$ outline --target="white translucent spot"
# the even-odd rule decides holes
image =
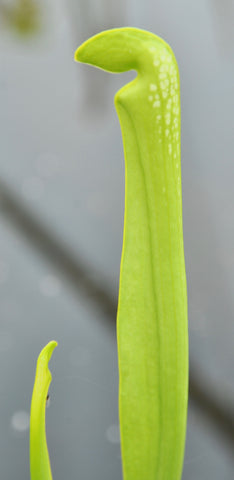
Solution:
[[[160,60],[157,58],[155,58],[153,63],[154,65],[154,66],[158,67],[160,64]]]
[[[156,47],[152,46],[150,48],[149,46],[149,50],[152,54],[153,53],[156,51]]]
[[[165,132],[165,134],[168,138],[169,135],[169,131],[170,133],[169,129],[166,129]]]
[[[155,94],[155,99],[159,100],[160,99],[160,95],[158,94],[159,93]]]
[[[176,168],[178,169],[179,168],[179,164],[177,162],[176,164]]]
[[[167,91],[163,91],[162,94],[163,98],[167,98],[168,96],[168,92]]]
[[[43,295],[50,297],[54,297],[58,295],[61,287],[59,279],[56,276],[52,275],[48,275],[43,278],[42,279],[40,283],[40,289]]]
[[[157,85],[155,84],[150,84],[149,89],[150,87],[150,91],[156,91],[157,89]]]
[[[166,57],[163,53],[160,57],[163,62],[166,58]]]
[[[116,444],[120,443],[120,436],[119,425],[117,425],[113,424],[108,427],[106,431],[106,436],[109,442],[112,443]]]
[[[151,101],[153,100],[153,96],[151,94],[149,97],[148,95],[148,100]]]
[[[162,116],[161,115],[157,115],[156,119],[157,117],[157,120],[161,120]]]
[[[13,345],[13,338],[10,332],[6,331],[0,331],[0,352],[5,352],[11,349]]]
[[[24,411],[18,411],[14,413],[11,419],[11,426],[13,429],[15,431],[19,433],[23,433],[27,431],[29,428],[30,418],[28,412]]]
[[[70,356],[70,362],[73,366],[78,367],[83,367],[89,364],[91,360],[91,355],[90,351],[86,348],[81,346],[77,346],[74,350],[71,351]]]
[[[168,146],[168,151],[170,155],[172,152],[172,145],[171,142]]]
[[[171,117],[169,112],[167,113],[166,113],[165,117],[165,121],[166,125],[169,125],[171,121]]]
[[[32,200],[36,200],[42,197],[44,192],[44,183],[41,178],[37,177],[29,177],[24,180],[21,189],[22,193],[27,199]]]
[[[163,73],[159,73],[159,77],[161,80],[166,79],[166,75],[167,76],[165,72],[161,72]]]
[[[154,102],[153,105],[154,108],[159,107],[160,107],[161,103],[160,100],[158,100]]]
[[[163,192],[164,194],[166,192],[166,188],[164,186],[162,190]]]
[[[162,72],[168,72],[168,68],[169,68],[167,64],[164,63],[164,64],[160,66],[159,71]]]

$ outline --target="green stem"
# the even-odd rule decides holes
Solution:
[[[49,387],[52,377],[48,368],[48,364],[54,349],[57,345],[57,342],[51,341],[42,350],[38,358],[34,385],[31,404],[30,425],[30,464],[31,480],[52,480],[52,476],[48,451],[46,438],[45,415],[46,401]]]

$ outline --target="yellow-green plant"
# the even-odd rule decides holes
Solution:
[[[54,349],[57,345],[57,342],[51,340],[43,349],[38,357],[36,371],[35,380],[31,403],[30,426],[30,464],[31,480],[52,480],[52,476],[46,439],[45,420],[45,409],[49,386],[52,378],[48,368],[48,364]]]
[[[138,76],[115,95],[115,103],[121,126],[125,155],[126,177],[124,237],[120,274],[119,300],[117,322],[119,365],[119,406],[122,456],[124,480],[180,480],[182,471],[186,427],[188,374],[187,300],[183,243],[180,156],[180,106],[179,75],[176,60],[170,47],[160,38],[148,32],[132,28],[122,28],[103,32],[86,41],[76,52],[75,59],[111,72],[118,73],[134,69]],[[43,480],[51,479],[44,474]]]

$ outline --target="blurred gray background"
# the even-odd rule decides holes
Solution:
[[[47,432],[54,480],[96,480],[122,479],[118,425],[118,380],[115,323],[124,210],[124,162],[120,128],[113,104],[113,95],[132,75],[111,75],[73,62],[73,54],[78,45],[91,35],[103,29],[128,25],[146,29],[164,38],[173,48],[180,67],[182,112],[182,161],[185,250],[188,286],[191,375],[187,438],[183,480],[233,480],[234,410],[233,348],[234,338],[234,217],[233,213],[234,197],[233,135],[234,131],[234,3],[230,0],[159,0],[120,0],[37,0],[0,0],[0,426],[0,478],[9,480],[17,478],[29,480],[28,437],[30,403],[37,355],[48,340],[55,339],[60,343],[50,363],[53,379],[50,391],[51,403],[47,413]]]

